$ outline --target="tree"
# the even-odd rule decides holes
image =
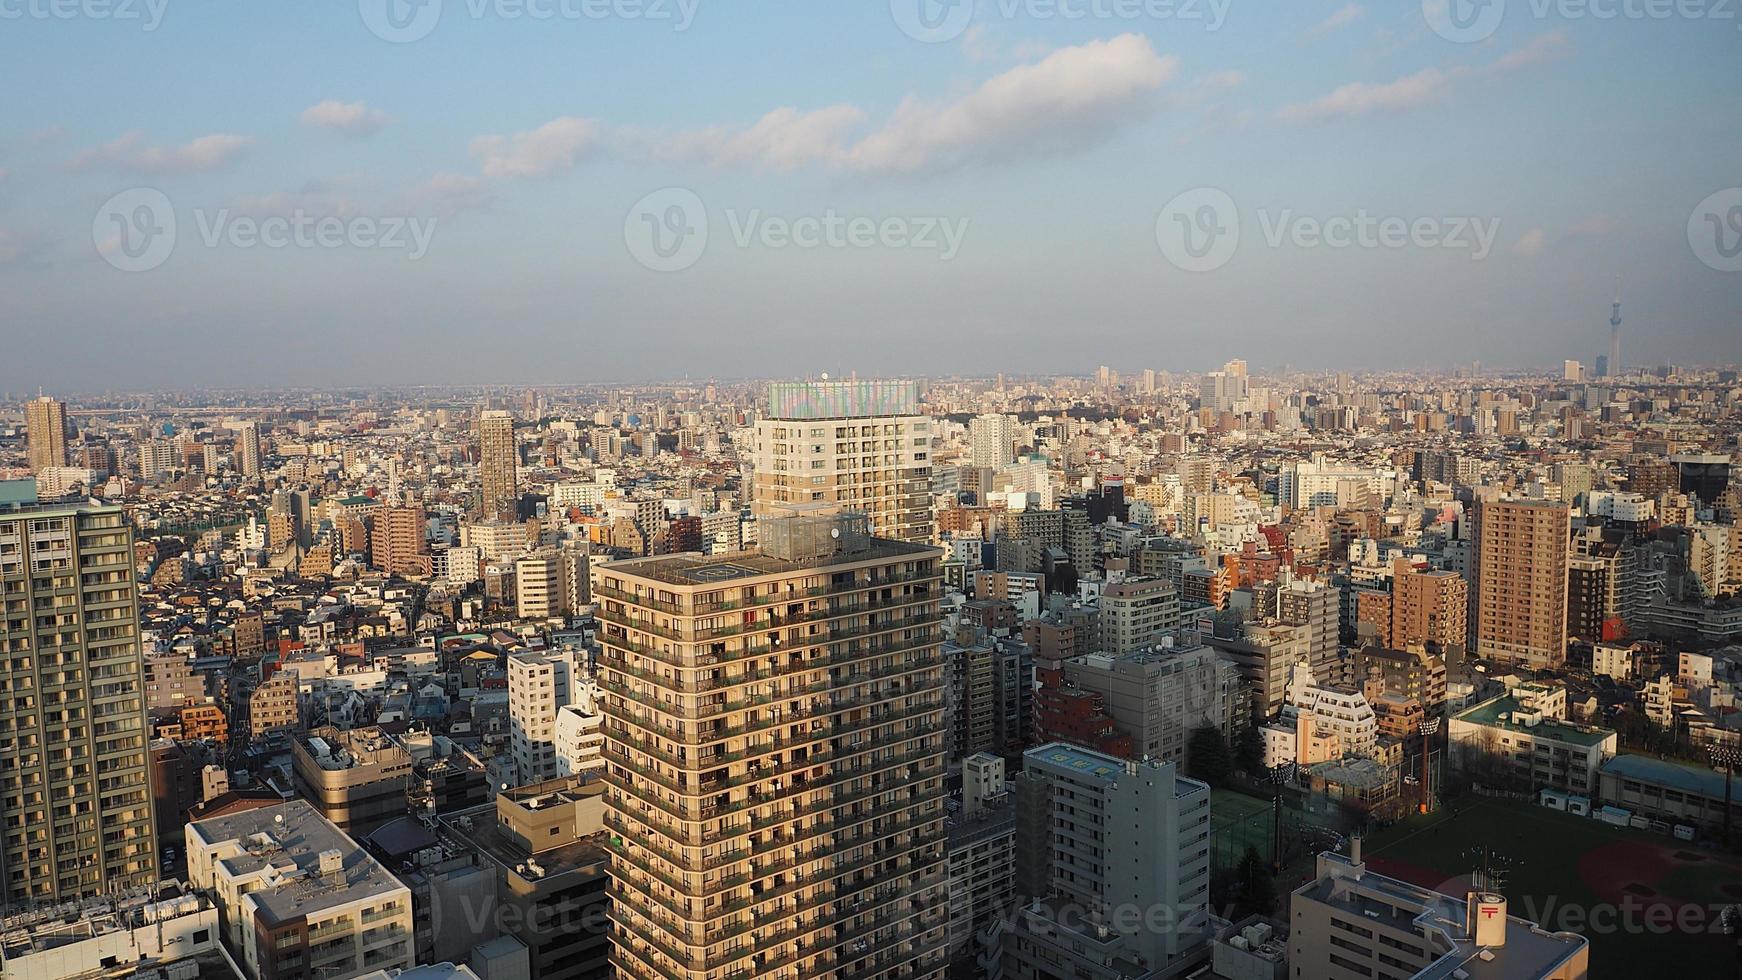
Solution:
[[[1264,769],[1264,743],[1263,738],[1256,724],[1248,724],[1240,733],[1235,751],[1235,761],[1239,769],[1253,775],[1259,774]]]
[[[1277,904],[1277,894],[1275,882],[1268,864],[1260,855],[1254,846],[1249,844],[1237,868],[1237,877],[1239,884],[1239,899],[1236,903],[1233,918],[1237,921],[1250,914],[1273,915]]]
[[[1233,770],[1233,761],[1227,744],[1219,728],[1212,725],[1206,725],[1193,730],[1187,744],[1187,769],[1189,776],[1216,787],[1224,783]]]

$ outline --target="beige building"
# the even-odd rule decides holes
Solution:
[[[42,396],[26,402],[27,460],[31,470],[38,471],[52,467],[63,467],[67,465],[65,404],[47,396]]]
[[[1166,579],[1126,580],[1106,586],[1098,602],[1100,653],[1116,656],[1155,644],[1180,626],[1180,599],[1174,584]]]
[[[291,800],[283,805],[253,809],[190,823],[185,830],[189,884],[213,896],[220,908],[224,942],[248,976],[261,980],[276,980],[316,976],[328,980],[346,980],[381,970],[407,969],[414,964],[412,903],[409,889],[304,800]]]
[[[1317,879],[1292,892],[1288,953],[1289,975],[1317,980],[1371,980],[1375,977],[1493,978],[1497,980],[1586,980],[1589,963],[1588,940],[1571,932],[1546,932],[1534,923],[1508,915],[1505,897],[1472,891],[1462,900],[1368,871],[1361,859],[1359,837],[1351,842],[1351,855],[1329,852],[1319,854]]]
[[[516,598],[517,614],[520,619],[545,619],[577,614],[590,598],[588,583],[589,563],[587,551],[577,548],[553,548],[542,549],[515,559]]]
[[[596,572],[607,745],[607,824],[622,842],[613,855],[614,963],[620,977],[896,978],[938,978],[946,969],[948,929],[943,692],[939,623],[940,550],[869,536],[863,515],[814,515],[761,522],[759,551],[720,556],[676,555],[604,564]]]
[[[426,515],[422,505],[380,507],[373,516],[369,534],[372,566],[388,573],[414,577],[428,577],[431,567],[426,532]]]
[[[413,761],[408,751],[374,727],[345,730],[324,726],[292,740],[293,774],[297,792],[343,832],[361,838],[390,820],[405,815],[407,808],[407,789]]]
[[[1394,561],[1389,609],[1389,629],[1383,645],[1395,650],[1407,649],[1412,644],[1423,645],[1440,652],[1461,651],[1465,648],[1468,632],[1468,585],[1462,577],[1451,571],[1416,568],[1408,559],[1399,558]]]
[[[480,511],[488,520],[513,521],[516,515],[518,496],[518,451],[515,440],[513,415],[504,411],[484,411],[480,416],[478,424],[479,453]]]
[[[1560,666],[1565,661],[1567,593],[1570,540],[1570,511],[1566,505],[1545,500],[1499,500],[1482,503],[1479,507],[1475,655],[1540,668]]]
[[[250,697],[249,712],[250,733],[256,739],[275,732],[295,730],[300,724],[299,682],[297,672],[281,670],[255,689]]]
[[[120,506],[35,505],[31,481],[0,482],[0,513],[0,688],[9,693],[0,716],[0,810],[6,817],[0,853],[0,906],[23,906],[94,897],[151,883],[158,871],[149,777],[148,730],[130,528]]]
[[[760,517],[796,505],[822,503],[867,514],[874,534],[891,539],[927,542],[934,536],[930,499],[932,420],[917,414],[917,385],[911,382],[830,382],[772,383],[768,416],[756,422],[753,444],[754,484],[753,513]]]

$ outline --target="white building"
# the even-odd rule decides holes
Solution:
[[[969,428],[972,461],[974,466],[997,470],[1011,463],[1014,458],[1014,444],[1016,436],[1015,420],[1009,415],[990,413],[977,416],[970,421]]]
[[[605,743],[602,712],[598,708],[598,687],[591,677],[584,677],[578,683],[574,700],[558,710],[555,728],[556,771],[559,776],[568,776],[601,769],[605,766],[602,754]]]
[[[290,800],[284,804],[216,817],[188,824],[185,830],[189,882],[214,898],[222,912],[227,947],[237,953],[247,976],[314,975],[330,980],[350,980],[374,971],[410,968],[415,958],[410,890],[304,800]]]
[[[1320,685],[1314,681],[1310,667],[1303,663],[1296,666],[1289,690],[1288,700],[1283,709],[1284,725],[1294,726],[1300,713],[1310,714],[1312,721],[1311,731],[1317,735],[1331,734],[1336,736],[1344,754],[1372,757],[1377,747],[1379,734],[1376,714],[1362,692],[1355,689]]]
[[[515,654],[508,656],[509,691],[510,751],[515,763],[518,783],[523,786],[559,776],[557,756],[557,723],[560,709],[574,702],[579,680],[573,653],[565,649]]]

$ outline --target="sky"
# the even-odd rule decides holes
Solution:
[[[298,0],[0,0],[0,391],[83,391],[333,384],[550,383],[716,377],[1090,372],[1099,364],[1194,373],[1241,356],[1258,368],[1371,369],[1556,365],[1606,352],[1610,301],[1624,302],[1624,362],[1708,364],[1742,361],[1742,5],[1714,0],[1403,0],[981,0]]]

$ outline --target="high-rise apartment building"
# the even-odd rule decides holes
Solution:
[[[483,411],[478,421],[480,498],[481,512],[487,520],[512,521],[516,516],[518,505],[518,452],[514,432],[514,420],[511,413],[504,411]]]
[[[1418,568],[1408,559],[1397,558],[1393,562],[1386,628],[1381,638],[1384,645],[1390,649],[1403,650],[1414,644],[1424,645],[1444,654],[1463,651],[1466,645],[1468,624],[1468,584],[1456,572]]]
[[[573,653],[564,650],[536,653],[517,653],[508,657],[509,688],[510,748],[520,786],[555,778],[560,774],[557,750],[557,728],[559,711],[574,700],[579,684]]]
[[[155,881],[157,854],[149,780],[149,752],[131,532],[121,506],[37,504],[28,480],[1,485],[0,524],[0,675],[7,693],[0,714],[0,808],[6,819],[0,854],[0,905],[13,906],[81,899],[145,885]]]
[[[1543,668],[1558,666],[1565,661],[1567,600],[1570,536],[1570,510],[1565,504],[1539,500],[1498,499],[1480,504],[1477,556],[1477,598],[1475,652],[1478,656]]]
[[[393,574],[421,577],[428,576],[432,570],[426,531],[426,513],[420,504],[378,508],[372,516],[369,531],[371,562],[378,569]]]
[[[918,414],[917,384],[897,381],[820,382],[770,384],[768,416],[756,422],[753,451],[754,482],[753,512],[759,516],[806,503],[822,503],[867,514],[874,534],[896,540],[927,542],[934,536],[930,499],[932,421]]]
[[[1099,650],[1106,654],[1116,656],[1155,644],[1180,626],[1181,616],[1179,595],[1173,583],[1165,579],[1126,580],[1106,586],[1102,593],[1099,605]]]
[[[969,424],[972,460],[974,466],[996,470],[1010,464],[1014,458],[1015,424],[1012,416],[990,413],[980,415],[972,419]]]
[[[244,478],[255,479],[261,475],[261,448],[259,422],[252,420],[240,422],[237,428],[237,436],[235,441],[236,457],[234,461]]]
[[[813,515],[761,521],[757,551],[718,557],[671,555],[606,564],[596,570],[607,744],[607,825],[617,834],[612,863],[615,967],[623,978],[939,978],[947,964],[948,916],[942,666],[939,657],[940,550],[868,535],[863,515]]]
[[[66,441],[66,405],[46,395],[25,402],[27,446],[27,461],[33,472],[52,467],[64,467],[68,464]]]

